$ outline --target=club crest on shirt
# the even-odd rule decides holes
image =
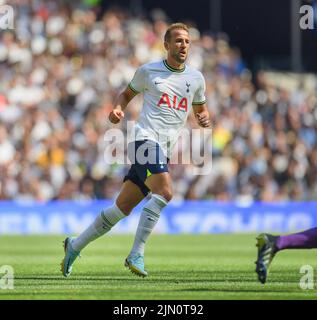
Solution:
[[[186,80],[186,85],[187,89],[186,92],[189,93],[190,82],[189,84]]]

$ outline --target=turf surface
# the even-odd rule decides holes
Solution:
[[[132,243],[133,235],[108,235],[94,242],[82,252],[82,258],[76,261],[72,275],[66,279],[60,273],[60,262],[63,256],[62,241],[64,237],[56,236],[0,236],[0,265],[11,265],[15,272],[14,289],[8,290],[0,289],[0,299],[116,299],[120,300],[131,299],[180,299],[184,300],[197,299],[317,299],[317,284],[313,290],[301,290],[298,283],[303,275],[299,270],[302,265],[311,265],[317,273],[317,250],[292,250],[280,252],[274,259],[267,284],[264,286],[257,282],[254,263],[256,255],[254,235],[152,235],[147,246],[145,263],[150,275],[143,279],[132,274],[122,265]]]

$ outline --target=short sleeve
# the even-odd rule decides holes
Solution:
[[[144,66],[140,66],[136,71],[133,77],[133,78],[129,84],[130,89],[136,93],[139,93],[144,91],[145,87],[145,75],[146,75]]]
[[[194,96],[192,104],[195,105],[201,105],[205,103],[206,103],[206,99],[205,94],[206,87],[205,80],[202,74],[200,74],[199,83],[198,87],[194,95]]]

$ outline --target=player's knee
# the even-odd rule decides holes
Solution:
[[[164,187],[159,189],[153,190],[152,189],[152,193],[157,194],[163,197],[166,201],[167,202],[168,202],[172,199],[173,195],[171,188],[167,187]]]
[[[168,202],[171,201],[171,200],[173,196],[173,194],[171,190],[169,189],[164,189],[162,190],[160,195]]]
[[[127,216],[131,213],[132,209],[133,209],[129,203],[118,200],[116,200],[116,204],[117,206],[121,211],[122,212]]]

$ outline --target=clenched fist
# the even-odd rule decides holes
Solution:
[[[198,122],[200,126],[205,128],[210,127],[211,127],[211,122],[209,118],[209,114],[204,113],[200,114],[198,113],[196,114],[198,121]]]
[[[111,123],[115,124],[119,123],[122,118],[124,118],[124,112],[120,110],[116,109],[115,109],[111,111],[109,115],[109,119]]]

